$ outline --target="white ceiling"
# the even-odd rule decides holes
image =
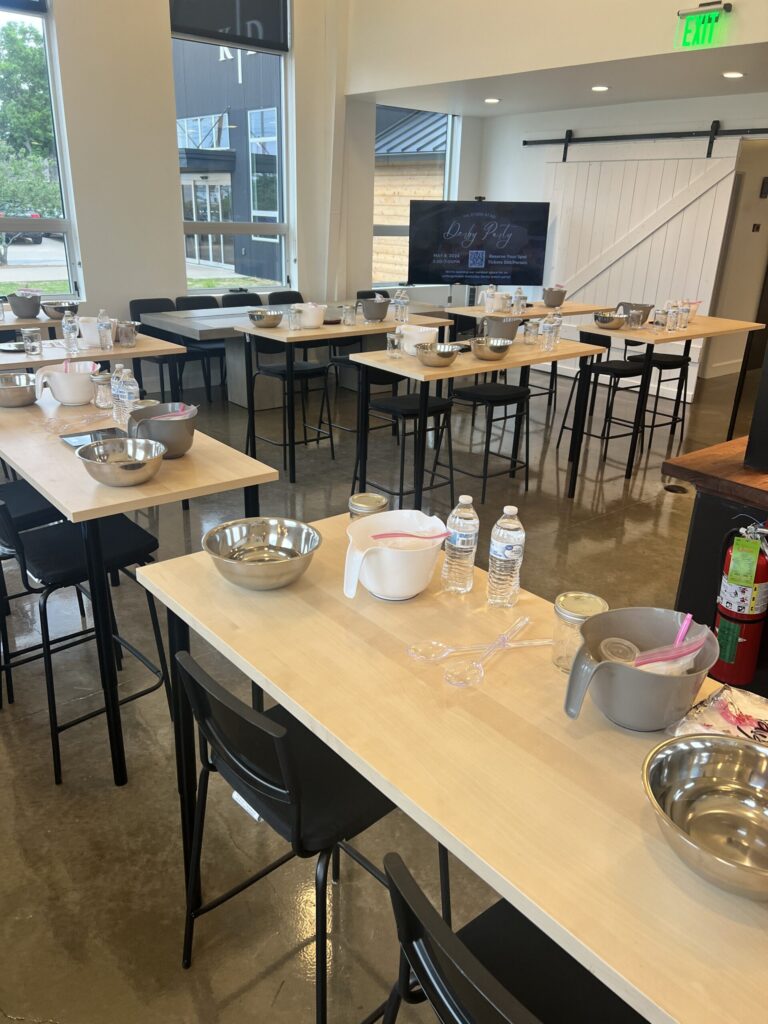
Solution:
[[[356,96],[383,104],[473,116],[497,116],[610,105],[644,101],[768,92],[768,42],[749,45],[688,52],[679,52],[632,59],[443,83],[377,92]],[[733,80],[722,78],[722,72],[740,70],[745,77]],[[596,84],[609,85],[609,92],[593,93],[590,87]],[[483,101],[488,96],[499,98],[501,102],[492,106]]]

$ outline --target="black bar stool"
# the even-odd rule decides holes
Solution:
[[[472,404],[472,423],[474,427],[475,410],[479,406],[485,407],[486,417],[482,473],[476,473],[459,468],[458,473],[482,480],[481,504],[485,502],[488,478],[506,474],[513,478],[518,470],[524,469],[525,492],[529,490],[529,402],[531,395],[530,388],[500,383],[488,382],[454,388],[452,398]],[[519,436],[519,426],[523,427],[525,457],[520,461],[514,447],[509,460],[509,468],[492,473],[488,472],[489,456],[507,458],[500,452],[492,452],[490,448],[493,427],[494,423],[504,423],[511,419],[515,421],[516,435]],[[504,416],[494,416],[494,411],[500,408],[504,409]],[[505,411],[510,406],[514,406],[515,410],[512,414]]]

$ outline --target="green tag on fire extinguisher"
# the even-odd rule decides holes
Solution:
[[[751,539],[743,537],[736,537],[733,543],[730,566],[727,577],[727,582],[735,586],[752,587],[754,583],[761,544],[759,539]]]

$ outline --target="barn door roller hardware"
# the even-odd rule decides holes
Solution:
[[[596,136],[575,136],[573,131],[568,128],[563,137],[544,139],[523,139],[522,146],[560,145],[563,147],[562,160],[566,162],[569,149],[573,145],[607,143],[629,141],[650,141],[670,139],[683,139],[704,138],[708,140],[706,157],[711,158],[715,140],[720,137],[754,135],[768,135],[768,128],[723,129],[719,120],[713,120],[709,129],[662,132],[619,134]]]

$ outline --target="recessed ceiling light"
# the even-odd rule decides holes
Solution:
[[[609,90],[609,87],[604,85],[595,85],[591,87],[591,91],[596,92],[605,92]]]
[[[744,73],[737,71],[729,71],[723,73],[723,77],[729,79],[739,79],[744,77]]]
[[[497,104],[500,102],[499,98],[492,97],[488,97],[483,101],[487,104]]]

